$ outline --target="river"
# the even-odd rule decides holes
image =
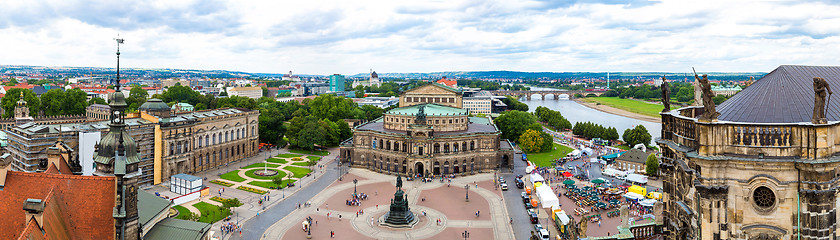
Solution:
[[[624,130],[635,127],[640,124],[644,126],[649,132],[653,139],[661,136],[661,124],[644,121],[602,112],[585,106],[571,100],[562,98],[554,101],[550,96],[547,100],[543,100],[535,96],[530,101],[525,98],[519,100],[529,106],[529,111],[533,112],[537,107],[542,106],[553,110],[558,111],[574,125],[577,122],[592,122],[607,127],[615,127],[618,131],[619,135],[623,134]],[[531,90],[555,90],[555,89],[535,87],[531,87]]]

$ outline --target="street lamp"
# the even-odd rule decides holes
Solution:
[[[465,194],[466,192],[465,197],[465,201],[468,202],[469,202],[468,194],[469,188],[469,184],[466,184],[465,187],[465,191],[466,189]]]
[[[356,195],[357,191],[356,185],[357,185],[358,180],[356,179],[353,180],[354,186],[354,195]]]
[[[462,236],[463,236],[465,240],[468,238],[469,238],[469,232],[465,230],[462,234]]]

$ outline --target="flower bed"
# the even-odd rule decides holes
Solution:
[[[216,196],[212,197],[209,199],[217,202],[222,203],[224,203],[223,204],[231,200],[229,199],[223,198]],[[234,206],[235,207],[241,206],[242,205],[241,201],[238,205]]]
[[[293,158],[290,160],[298,162],[303,161],[304,161],[304,159],[300,157],[297,157]]]
[[[245,186],[240,186],[236,188],[240,190],[241,190],[258,194],[264,194],[267,192],[262,190],[261,190]]]
[[[247,183],[247,184],[261,187],[271,189],[278,189],[285,188],[286,184],[289,183],[293,183],[297,181],[294,179],[284,179],[282,183],[284,185],[280,186],[276,185],[273,181],[252,181]]]
[[[221,181],[217,179],[213,180],[211,180],[210,183],[211,183],[224,186],[227,187],[229,187],[235,184],[232,183],[226,182],[225,181]]]

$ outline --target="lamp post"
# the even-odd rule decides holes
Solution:
[[[357,191],[357,187],[356,187],[358,180],[356,179],[353,180],[354,186],[354,195],[356,195]]]
[[[469,188],[469,184],[466,184],[465,187],[465,201],[468,202],[469,202],[468,194]]]
[[[469,232],[465,230],[462,234],[462,236],[463,236],[465,240],[468,238],[469,238]]]

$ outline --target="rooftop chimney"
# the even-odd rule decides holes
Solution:
[[[28,224],[30,220],[34,218],[39,227],[43,228],[43,212],[45,208],[44,202],[40,199],[26,199],[23,204],[23,208],[26,212],[26,218],[25,223]]]

